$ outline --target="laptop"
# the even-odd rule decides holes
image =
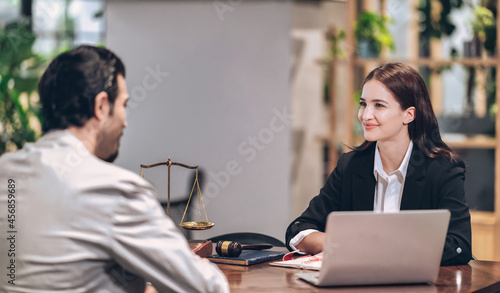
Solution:
[[[295,273],[298,277],[316,286],[378,285],[387,284],[432,283],[437,279],[451,213],[447,210],[414,210],[412,211],[401,211],[397,213],[378,213],[365,211],[353,212],[333,212],[328,215],[322,265],[319,272],[311,273]]]

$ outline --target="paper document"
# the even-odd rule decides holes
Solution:
[[[289,260],[270,263],[270,265],[275,266],[295,268],[302,269],[316,270],[320,270],[322,263],[323,254],[319,252],[319,254],[311,256],[306,256],[295,259]]]

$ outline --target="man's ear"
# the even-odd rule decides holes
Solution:
[[[96,95],[95,100],[94,113],[95,111],[95,118],[100,121],[104,119],[105,117],[109,116],[110,110],[110,104],[108,98],[108,94],[104,91],[102,91]]]
[[[403,121],[404,125],[407,125],[412,122],[415,118],[416,110],[414,106],[407,108],[405,111],[405,116]]]

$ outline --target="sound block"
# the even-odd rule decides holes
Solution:
[[[208,240],[188,240],[189,245],[192,251],[199,256],[203,258],[204,258],[208,255],[211,255],[213,251],[213,246],[212,241]]]

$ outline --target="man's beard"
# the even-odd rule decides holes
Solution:
[[[104,159],[103,160],[109,163],[113,163],[115,161],[117,157],[119,152],[118,153],[118,149],[117,151],[108,157]]]

